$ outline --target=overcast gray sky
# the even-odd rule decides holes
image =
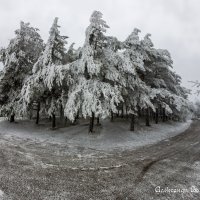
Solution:
[[[54,17],[59,17],[59,23],[61,26],[61,33],[70,37],[68,41],[76,43],[76,47],[83,45],[85,34],[85,30],[89,23],[89,18],[94,9],[102,12],[103,16],[110,28],[107,34],[117,36],[119,40],[124,40],[132,31],[135,26],[142,31],[141,36],[143,36],[147,33],[151,33],[156,48],[161,48],[168,49],[170,52],[174,61],[174,70],[182,76],[184,86],[191,88],[190,80],[200,80],[200,25],[200,0],[0,0],[0,46],[6,46],[11,38],[14,36],[14,30],[18,28],[20,21],[30,22],[32,26],[39,28],[42,38],[46,41],[48,37],[48,31],[53,21]],[[193,94],[193,99],[195,98]]]

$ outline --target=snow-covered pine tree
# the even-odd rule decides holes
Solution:
[[[123,63],[127,63],[126,66],[121,69],[125,70],[124,76],[126,76],[127,83],[126,84],[126,93],[125,91],[126,106],[129,111],[131,115],[131,130],[134,130],[134,119],[136,114],[137,116],[137,111],[143,109],[147,110],[146,111],[146,125],[149,126],[149,108],[153,109],[154,111],[154,107],[152,103],[149,95],[150,93],[150,88],[146,85],[144,81],[144,77],[146,73],[145,64],[144,62],[148,60],[149,59],[148,57],[141,47],[141,42],[139,39],[138,33],[141,31],[139,29],[135,28],[133,32],[131,34],[124,42],[125,52],[124,50],[122,54],[123,58]]]
[[[151,98],[152,102],[156,108],[155,119],[156,123],[158,123],[158,111],[161,115],[164,122],[168,116],[166,115],[171,115],[175,110],[171,108],[177,108],[176,104],[174,104],[175,100],[179,99],[179,105],[182,101],[182,108],[186,106],[186,100],[183,98],[187,99],[187,91],[181,85],[181,77],[171,70],[173,62],[170,54],[167,50],[159,49],[155,49],[152,42],[150,38],[150,34],[147,34],[141,42],[141,46],[143,50],[146,54],[148,59],[144,62],[145,72],[144,80],[147,86],[151,87]]]
[[[159,88],[165,88],[166,86],[165,81],[164,81],[162,76],[161,75],[162,72],[168,72],[170,67],[172,67],[172,63],[173,63],[170,55],[168,51],[167,50],[155,49],[153,43],[150,38],[150,34],[147,34],[141,42],[141,47],[146,55],[148,59],[144,62],[145,72],[144,80],[147,85],[151,88],[151,92],[159,91]],[[163,98],[163,95],[162,98],[158,95],[154,98],[152,98],[152,102],[154,105],[156,109],[155,116],[155,120],[157,124],[158,122],[159,113],[163,114],[162,115],[163,121],[165,120],[166,110],[170,113],[171,113],[171,111],[167,103],[166,102],[168,101],[167,98]],[[155,89],[157,90],[152,90]]]
[[[38,102],[42,101],[44,108],[48,114],[48,115],[52,117],[52,128],[55,128],[56,124],[56,114],[60,107],[62,110],[62,101],[61,101],[64,90],[61,86],[61,82],[62,82],[60,74],[60,70],[62,70],[62,64],[64,64],[65,52],[65,48],[66,40],[67,36],[61,36],[60,34],[58,22],[58,18],[55,19],[49,33],[50,34],[44,50],[41,55],[38,59],[33,68],[33,73],[31,77],[27,81],[24,85],[22,92],[23,97],[22,101],[26,109],[28,105],[34,101],[38,101]]]
[[[109,66],[103,64],[104,55],[103,50],[106,44],[106,38],[104,34],[108,26],[102,18],[102,13],[98,11],[94,11],[90,18],[90,24],[86,30],[86,37],[84,45],[81,50],[81,55],[79,59],[71,64],[70,68],[74,70],[74,74],[77,74],[74,84],[70,89],[67,103],[65,107],[65,114],[69,119],[73,121],[78,112],[85,118],[90,116],[89,132],[93,132],[94,124],[94,118],[97,117],[104,118],[110,115],[111,112],[117,113],[117,104],[123,101],[120,93],[119,86],[113,84],[106,80],[106,70]],[[110,79],[117,79],[113,75]]]
[[[174,118],[179,120],[184,121],[191,115],[192,107],[191,102],[189,102],[188,97],[189,93],[190,95],[190,90],[185,88],[186,87],[181,86],[181,77],[174,72],[171,71],[170,78],[174,77],[174,87],[168,87],[170,88],[169,91],[170,91],[172,95],[171,100],[169,105],[172,110]],[[172,86],[171,83],[170,86]]]
[[[38,29],[31,27],[29,23],[21,22],[19,29],[15,31],[16,36],[10,42],[7,48],[1,49],[0,54],[0,61],[2,61],[4,65],[3,72],[1,76],[0,85],[1,96],[0,99],[0,104],[2,105],[1,110],[1,114],[5,116],[5,115],[10,117],[10,121],[13,122],[15,115],[20,115],[20,110],[21,112],[19,101],[21,94],[21,89],[24,82],[31,73],[33,65],[37,60],[40,54],[43,49],[43,42],[38,32]]]

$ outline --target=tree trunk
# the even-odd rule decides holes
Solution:
[[[37,109],[36,122],[36,124],[39,124],[39,118],[40,106],[40,102],[38,102]]]
[[[163,108],[163,122],[167,121],[166,120],[166,117],[165,108]]]
[[[100,126],[101,125],[100,122],[100,120],[98,116],[97,118],[97,124],[95,125]]]
[[[94,130],[94,113],[92,111],[92,117],[90,117],[89,131],[89,133],[93,133],[94,132],[93,128]]]
[[[113,111],[111,111],[111,117],[110,121],[113,122],[114,120]]]
[[[126,105],[126,118],[128,119],[129,118],[128,111],[128,107]]]
[[[64,111],[62,104],[60,106],[60,118],[61,126],[64,126],[65,124]]]
[[[150,126],[149,112],[149,108],[146,108],[146,126]]]
[[[60,106],[60,120],[63,120],[64,114],[64,112],[62,104]]]
[[[77,121],[79,118],[79,112],[78,110],[76,117]]]
[[[151,109],[150,114],[150,118],[153,122],[154,118],[154,113]]]
[[[138,105],[138,117],[140,118],[142,116],[141,113],[141,109]]]
[[[121,118],[125,117],[124,116],[124,108],[122,103],[121,114]]]
[[[155,123],[158,124],[158,119],[159,115],[158,111],[159,113],[158,108],[156,108],[155,119]]]
[[[131,118],[130,131],[134,131],[135,127],[134,124],[135,126],[135,115],[133,114],[131,114]]]
[[[162,107],[163,106],[159,105],[159,111],[158,109],[159,113],[159,117],[160,116],[159,118],[161,122],[163,118],[162,117]]]
[[[64,126],[66,126],[68,121],[67,117],[65,117],[64,120]]]
[[[14,119],[15,115],[16,114],[11,114],[10,119],[10,121],[11,123],[15,121],[15,117]]]
[[[117,116],[118,118],[119,116],[119,111],[118,109]]]
[[[32,120],[33,110],[31,106],[29,113],[29,119]]]
[[[56,118],[55,114],[52,114],[52,128],[53,130],[56,126]]]

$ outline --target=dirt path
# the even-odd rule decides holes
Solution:
[[[37,142],[28,139],[24,140],[14,138],[12,139],[7,139],[0,136],[0,199],[6,200],[10,199],[17,200],[55,200],[72,200],[99,200],[110,200],[114,199],[123,200],[129,199],[144,200],[156,199],[160,200],[165,199],[186,199],[191,200],[200,199],[200,168],[200,121],[195,121],[188,130],[181,134],[168,140],[162,141],[156,144],[147,146],[133,151],[129,151],[108,153],[101,151],[98,155],[87,157],[75,156],[66,154],[68,146]]]

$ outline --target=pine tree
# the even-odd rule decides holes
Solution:
[[[69,119],[73,121],[78,111],[80,111],[80,114],[85,118],[90,116],[90,121],[89,132],[93,132],[94,122],[94,118],[97,117],[104,118],[109,116],[111,111],[115,113],[118,111],[116,107],[118,103],[123,100],[120,94],[120,91],[118,85],[114,85],[105,79],[113,78],[108,77],[108,65],[104,65],[103,61],[104,59],[104,49],[106,45],[106,37],[104,34],[108,26],[102,18],[102,14],[98,11],[94,11],[90,19],[90,24],[86,31],[86,37],[84,45],[81,50],[81,58],[71,64],[71,68],[78,74],[77,78],[75,80],[75,84],[71,88],[68,96],[69,98],[65,107],[65,114]]]
[[[155,110],[154,106],[151,101],[149,94],[150,94],[150,88],[145,84],[144,80],[144,76],[146,72],[145,65],[144,61],[145,62],[148,58],[146,54],[141,47],[141,42],[139,39],[138,33],[141,31],[138,29],[134,29],[134,30],[129,37],[125,40],[124,44],[125,50],[122,55],[123,55],[123,63],[127,63],[127,67],[123,67],[123,70],[127,69],[124,74],[126,77],[127,82],[125,87],[126,91],[124,94],[125,94],[126,104],[127,109],[129,110],[128,113],[131,114],[131,123],[134,123],[134,115],[137,115],[138,107],[141,111],[141,109],[146,109],[147,119],[146,125],[150,126],[149,125],[149,107],[153,110]],[[131,127],[135,125],[131,124]],[[132,130],[135,128],[130,128]]]
[[[148,56],[148,62],[145,63],[146,73],[144,79],[147,86],[151,87],[151,94],[150,94],[152,102],[156,108],[156,123],[158,123],[158,112],[159,108],[162,116],[162,122],[166,121],[168,115],[175,114],[178,110],[178,113],[183,107],[187,107],[188,102],[187,101],[187,95],[188,91],[185,90],[181,85],[181,77],[176,74],[176,73],[172,71],[172,66],[173,62],[170,54],[167,50],[159,49],[155,49],[151,40],[150,39],[150,34],[147,34],[142,42],[142,47]],[[179,98],[179,105],[182,104],[181,106],[182,108],[178,108],[175,102]]]
[[[0,82],[0,89],[1,93],[0,104],[2,105],[1,109],[1,113],[5,116],[6,115],[10,117],[10,121],[13,122],[15,115],[21,115],[21,109],[19,101],[23,84],[26,79],[30,76],[32,68],[34,64],[38,58],[40,54],[43,49],[43,42],[38,32],[38,29],[31,27],[29,23],[21,22],[20,29],[15,31],[16,36],[10,42],[7,48],[3,48],[0,53],[0,59],[4,65],[3,71]]]
[[[60,33],[58,23],[58,18],[55,18],[54,22],[51,28],[49,33],[50,35],[44,50],[41,55],[38,59],[33,68],[33,73],[31,77],[27,81],[24,85],[22,92],[24,95],[22,102],[24,102],[26,108],[29,104],[35,100],[39,102],[42,101],[48,114],[52,117],[52,128],[55,128],[56,124],[55,119],[56,121],[56,113],[62,104],[61,100],[60,100],[62,96],[62,92],[60,72],[63,69],[60,65],[64,64],[65,52],[66,36],[61,36]]]

